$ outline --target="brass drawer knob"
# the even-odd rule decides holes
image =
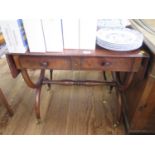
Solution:
[[[104,66],[110,66],[112,64],[109,62],[102,62],[101,65]]]
[[[42,62],[41,61],[40,66],[44,68],[48,67],[48,62]]]

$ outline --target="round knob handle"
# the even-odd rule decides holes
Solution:
[[[45,68],[48,67],[48,62],[42,62],[41,61],[40,66]]]
[[[109,62],[102,62],[102,64],[100,65],[105,66],[110,66],[112,64]]]

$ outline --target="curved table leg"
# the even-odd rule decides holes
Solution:
[[[41,70],[39,78],[37,82],[36,83],[32,82],[32,80],[30,78],[28,73],[26,69],[22,69],[24,70],[21,70],[22,75],[24,80],[25,80],[26,83],[29,87],[34,89],[35,87],[36,91],[35,103],[34,107],[35,105],[35,109],[36,117],[39,124],[41,118],[40,115],[40,97],[42,84],[44,79],[45,79],[44,74],[45,76],[45,70],[43,69]]]
[[[106,82],[107,79],[106,72],[104,70],[103,72],[103,77]]]
[[[50,69],[50,80],[54,79],[53,78],[53,71],[54,70]]]
[[[114,127],[117,127],[121,120],[123,110],[122,112],[123,109],[122,106],[122,102],[121,93],[127,90],[129,87],[131,83],[134,76],[134,72],[127,73],[125,79],[124,77],[122,81],[120,75],[120,73],[119,72],[112,72],[112,74],[114,81],[116,81],[117,84],[116,89],[117,96],[118,100],[117,102],[118,102],[117,110],[116,119],[114,125]]]
[[[107,78],[106,71],[103,71],[103,78],[106,82],[107,80]],[[110,86],[109,91],[110,95],[111,94],[113,87],[114,86]]]
[[[120,73],[118,72],[115,73],[115,78],[118,85],[119,90],[122,92],[122,91],[126,91],[129,87],[130,86],[133,79],[135,73],[133,72],[126,73],[126,76],[122,79],[124,80],[121,80]]]
[[[39,124],[40,122],[40,118],[41,120],[40,113],[40,100],[41,90],[42,86],[41,86],[37,88],[36,89],[35,105],[35,109],[36,117]]]
[[[22,75],[24,80],[29,87],[32,88],[37,88],[41,85],[44,78],[45,72],[45,70],[43,69],[41,70],[40,75],[40,76],[37,82],[35,83],[31,80],[27,70],[26,69],[22,69],[21,72]]]
[[[14,116],[12,115],[14,114],[12,109],[7,100],[1,89],[0,90],[0,98],[2,102],[7,110],[10,116]]]
[[[47,90],[48,92],[51,88],[51,84],[49,83],[47,83]],[[45,81],[49,81],[49,79],[45,77],[44,79]]]
[[[114,126],[114,128],[118,126],[120,124],[122,116],[122,102],[121,95],[119,91],[120,90],[116,90],[117,98],[117,108],[116,113],[117,111],[116,115],[113,126]]]

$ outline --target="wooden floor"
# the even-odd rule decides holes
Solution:
[[[35,91],[27,87],[20,75],[15,79],[12,78],[8,67],[5,58],[0,59],[0,86],[6,96],[14,111],[14,116],[10,118],[2,104],[0,104],[0,133],[5,135],[10,134],[20,134],[24,135],[33,134],[45,135],[54,134],[66,134],[70,135],[75,134],[81,135],[94,134],[125,134],[124,129],[123,122],[116,128],[113,127],[113,122],[116,110],[115,109],[116,101],[115,90],[114,88],[111,94],[109,92],[109,87],[105,86],[71,86],[53,85],[50,91],[47,91],[47,87],[43,85],[41,96],[41,112],[42,122],[39,124],[36,123],[35,113],[34,112],[33,105],[35,98]],[[77,79],[103,79],[102,72],[63,71],[54,71],[53,75],[54,79],[68,78]],[[38,76],[38,71],[30,71],[32,78],[34,79]],[[49,76],[47,71],[47,76]]]

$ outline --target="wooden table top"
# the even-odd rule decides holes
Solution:
[[[40,56],[75,56],[92,57],[148,57],[148,55],[142,48],[132,51],[121,52],[108,50],[102,48],[97,46],[96,50],[88,50],[72,49],[64,49],[64,51],[62,52],[47,52],[43,53],[37,52],[33,52],[29,53],[31,52],[22,53],[16,52],[18,53],[8,53],[8,55],[29,55],[34,56],[32,55],[37,56],[35,55]]]

